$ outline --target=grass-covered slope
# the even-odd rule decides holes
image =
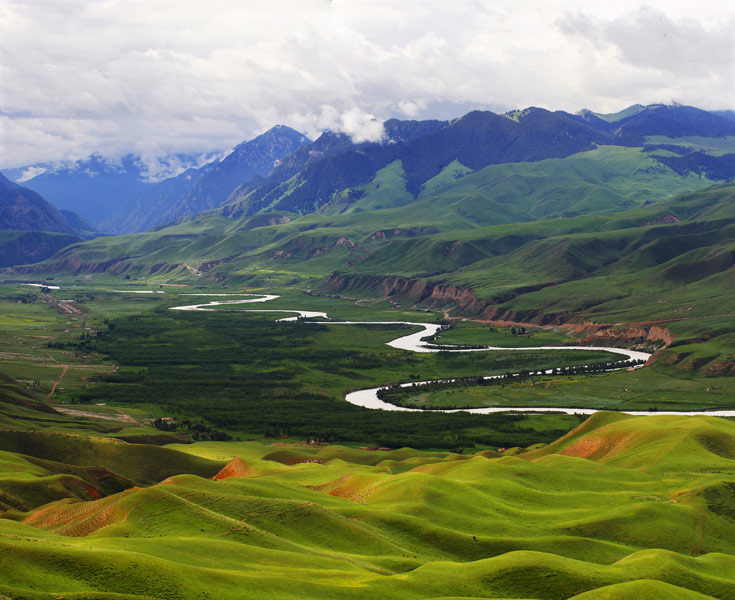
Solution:
[[[638,222],[667,216],[656,210],[674,194],[710,186],[713,181],[699,177],[678,175],[635,148],[604,147],[563,159],[490,166],[473,173],[455,160],[427,183],[416,201],[408,191],[406,166],[398,159],[379,171],[373,180],[363,185],[342,190],[320,209],[324,214],[267,213],[245,219],[221,218],[213,214],[155,232],[99,239],[72,246],[33,271],[77,273],[102,272],[117,275],[173,277],[190,276],[200,273],[220,279],[255,273],[260,270],[297,272],[303,277],[323,277],[333,271],[421,274],[451,271],[492,255],[505,253],[529,240],[514,238],[512,246],[495,244],[496,230],[474,231],[488,226],[543,221],[532,226],[533,239],[581,231],[596,232],[606,222],[580,220],[555,223],[558,218],[579,215],[609,214],[624,209],[643,210]],[[405,238],[426,240],[430,247],[436,247],[440,256],[427,255],[421,248],[396,260],[389,255],[400,248],[393,248]],[[478,239],[479,251],[447,262],[454,243]],[[385,249],[393,266],[390,271],[382,270],[370,260]],[[646,209],[634,208],[653,203]],[[430,237],[440,232],[443,237]]]
[[[0,446],[1,451],[18,453],[46,461],[58,461],[81,467],[101,467],[141,484],[148,484],[159,481],[171,475],[184,472],[204,476],[212,476],[221,468],[221,464],[177,452],[165,447],[128,443],[115,439],[55,433],[51,434],[40,432],[10,431],[2,431]]]
[[[78,235],[43,231],[20,231],[4,229],[0,231],[0,267],[6,267],[23,264],[39,262],[49,258],[65,247],[79,241]]]
[[[349,295],[369,295],[377,289],[399,300],[451,311],[454,315],[543,324],[595,323],[614,326],[665,327],[671,335],[667,343],[676,342],[666,354],[673,360],[692,358],[688,368],[700,369],[708,364],[712,374],[732,373],[733,361],[730,337],[733,333],[735,270],[735,211],[735,186],[728,184],[681,196],[671,200],[610,215],[548,220],[431,235],[420,238],[393,240],[360,262],[333,275],[322,290]],[[389,279],[378,277],[386,271],[399,276]]]
[[[18,382],[0,373],[0,511],[13,510],[28,510],[58,499],[91,500],[127,489],[136,484],[152,484],[169,475],[184,472],[210,476],[218,471],[223,464],[160,447],[126,443],[115,438],[90,437],[101,433],[113,433],[122,429],[104,425],[105,421],[79,422],[78,418],[57,411],[49,404],[37,398]]]
[[[263,597],[294,598],[492,598],[558,599],[635,598],[729,599],[735,594],[735,514],[732,509],[735,480],[735,426],[731,422],[705,417],[636,417],[600,412],[559,441],[542,449],[498,458],[489,453],[466,456],[408,450],[377,452],[338,447],[270,446],[255,443],[197,444],[180,449],[210,459],[233,459],[212,481],[183,473],[146,488],[133,488],[92,501],[63,500],[0,519],[0,593],[12,598],[222,598]],[[28,479],[44,475],[9,456]]]

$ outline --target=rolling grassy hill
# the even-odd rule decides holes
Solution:
[[[182,598],[186,597],[373,598],[504,598],[547,599],[730,598],[735,592],[735,517],[732,506],[735,483],[735,426],[729,421],[706,417],[631,417],[615,413],[598,413],[555,443],[508,457],[489,452],[471,455],[403,450],[374,452],[337,446],[318,447],[248,443],[201,443],[167,451],[201,461],[230,460],[213,480],[182,473],[147,487],[134,487],[93,500],[56,500],[28,510],[6,512],[0,523],[0,593],[12,598]],[[44,467],[6,451],[0,464],[4,476],[22,477],[38,488],[47,480]],[[144,460],[158,464],[169,459],[152,455]],[[117,466],[128,464],[121,454]]]
[[[222,467],[220,463],[175,452],[167,448],[128,443],[101,435],[120,434],[122,428],[107,421],[81,420],[77,417],[58,411],[29,392],[25,386],[7,376],[0,374],[0,510],[26,510],[60,499],[91,500],[125,490],[137,484],[147,485],[159,481],[169,475],[185,472],[197,473],[203,476],[210,476]]]

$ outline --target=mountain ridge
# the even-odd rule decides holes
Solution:
[[[735,135],[735,124],[724,117],[691,107],[653,105],[624,111],[613,119],[605,120],[588,111],[583,116],[533,107],[500,115],[486,111],[474,111],[452,121],[411,122],[410,127],[401,122],[391,122],[391,129],[408,132],[397,139],[389,135],[382,143],[350,144],[346,139],[323,136],[317,142],[327,145],[328,151],[308,156],[308,160],[288,160],[288,170],[276,170],[258,186],[243,190],[239,198],[232,197],[219,213],[228,216],[246,216],[270,210],[283,210],[303,214],[319,210],[339,193],[365,184],[390,163],[400,159],[405,174],[407,190],[416,198],[421,192],[422,186],[455,160],[472,171],[494,164],[537,161],[549,158],[561,158],[604,144],[627,146],[643,145],[647,136],[709,135],[716,133],[720,136]],[[689,151],[690,156],[667,165],[682,173],[711,173],[717,178],[727,179],[735,177],[735,163],[728,157],[714,159],[706,154],[697,155]],[[310,151],[307,145],[301,155]]]
[[[74,234],[75,232],[61,213],[50,203],[45,200],[41,195],[30,189],[12,182],[0,172],[0,229],[24,230],[29,231],[50,231],[59,233]]]
[[[69,244],[94,237],[96,233],[91,225],[72,212],[58,210],[34,191],[14,183],[0,173],[0,268],[45,260]]]
[[[235,147],[231,153],[209,169],[199,180],[162,218],[162,222],[171,221],[220,206],[230,195],[236,187],[247,184],[254,176],[268,175],[282,158],[293,153],[301,146],[308,145],[311,141],[298,131],[283,125],[277,125],[264,133]]]
[[[97,154],[69,169],[44,173],[28,180],[27,184],[63,209],[76,202],[85,207],[82,214],[107,233],[125,233],[159,227],[221,206],[223,216],[245,216],[265,211],[312,212],[333,200],[336,194],[365,184],[391,163],[401,160],[408,192],[417,198],[425,184],[454,161],[473,171],[492,164],[533,161],[566,156],[603,144],[630,146],[651,145],[646,138],[673,139],[682,136],[735,136],[735,122],[727,117],[727,111],[711,112],[680,105],[635,105],[610,116],[585,110],[575,114],[532,107],[499,115],[486,111],[473,111],[450,121],[429,120],[419,121],[390,119],[383,124],[385,135],[383,141],[354,143],[346,134],[327,131],[312,142],[291,128],[279,125],[254,139],[240,143],[228,156],[155,183],[144,181],[140,161],[130,154],[110,166]],[[702,173],[725,179],[735,177],[735,162],[731,158],[694,153],[701,149],[692,144],[680,160],[664,155],[674,145],[657,141],[661,161],[680,173]],[[113,215],[109,205],[117,206]]]

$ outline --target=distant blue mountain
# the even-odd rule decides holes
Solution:
[[[113,214],[126,215],[134,208],[138,197],[146,192],[155,188],[161,177],[201,163],[201,158],[183,154],[172,155],[159,160],[156,173],[151,173],[147,165],[140,157],[129,154],[118,160],[108,160],[97,153],[85,159],[67,163],[43,163],[6,171],[10,178],[37,192],[58,208],[75,212],[101,231],[108,232],[118,231],[111,220]]]
[[[716,111],[711,111],[712,113],[729,119],[735,121],[735,110],[714,110]]]
[[[117,163],[109,162],[99,155],[92,155],[88,159],[80,160],[68,165],[35,165],[34,169],[46,169],[44,172],[23,182],[24,186],[37,192],[58,208],[69,210],[79,214],[101,230],[104,221],[112,211],[127,205],[150,184],[145,181],[140,162],[132,155],[125,156]]]
[[[80,241],[80,237],[92,237],[94,232],[88,230],[89,223],[84,224],[77,215],[58,210],[44,199],[36,192],[12,182],[0,173],[0,267],[37,262],[48,258],[67,245]],[[83,226],[84,231],[79,231],[76,226]]]
[[[26,187],[13,183],[0,173],[0,230],[35,231],[43,231],[61,233],[74,235],[76,232],[67,220],[65,216],[36,192]]]
[[[287,126],[278,125],[254,139],[242,143],[234,148],[232,152],[220,162],[209,169],[164,217],[164,222],[175,220],[221,206],[237,188],[248,184],[251,180],[269,175],[284,157],[289,156],[303,146],[311,144],[310,140],[299,132]]]
[[[146,188],[133,199],[132,205],[127,204],[108,216],[103,225],[105,231],[116,234],[145,231],[172,219],[167,216],[175,207],[217,163],[213,162],[205,165],[200,168],[191,168],[176,176],[168,178]]]
[[[86,159],[67,164],[40,164],[7,171],[16,181],[29,174],[40,173],[23,181],[23,185],[41,194],[58,208],[74,211],[105,233],[124,233],[140,231],[221,205],[237,188],[257,177],[268,176],[278,161],[311,141],[302,134],[288,127],[279,125],[252,140],[241,143],[222,160],[215,160],[197,168],[197,157],[177,155],[168,158],[171,167],[189,166],[184,171],[162,180],[153,181],[141,158],[129,154],[114,162],[95,154]]]

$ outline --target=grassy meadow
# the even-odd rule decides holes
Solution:
[[[174,457],[139,452],[137,464],[155,466],[166,461],[202,475],[171,475],[153,485],[132,487],[95,499],[58,499],[26,494],[28,508],[8,510],[0,521],[0,594],[13,599],[173,598],[484,598],[547,599],[730,598],[735,592],[735,522],[732,509],[735,471],[735,424],[709,417],[629,417],[615,413],[599,413],[553,444],[506,456],[491,452],[463,455],[407,449],[381,451],[287,443],[205,442],[166,449]],[[41,459],[8,452],[0,453],[1,478],[39,483],[48,479],[49,465]],[[107,464],[128,465],[132,456],[121,452]]]

